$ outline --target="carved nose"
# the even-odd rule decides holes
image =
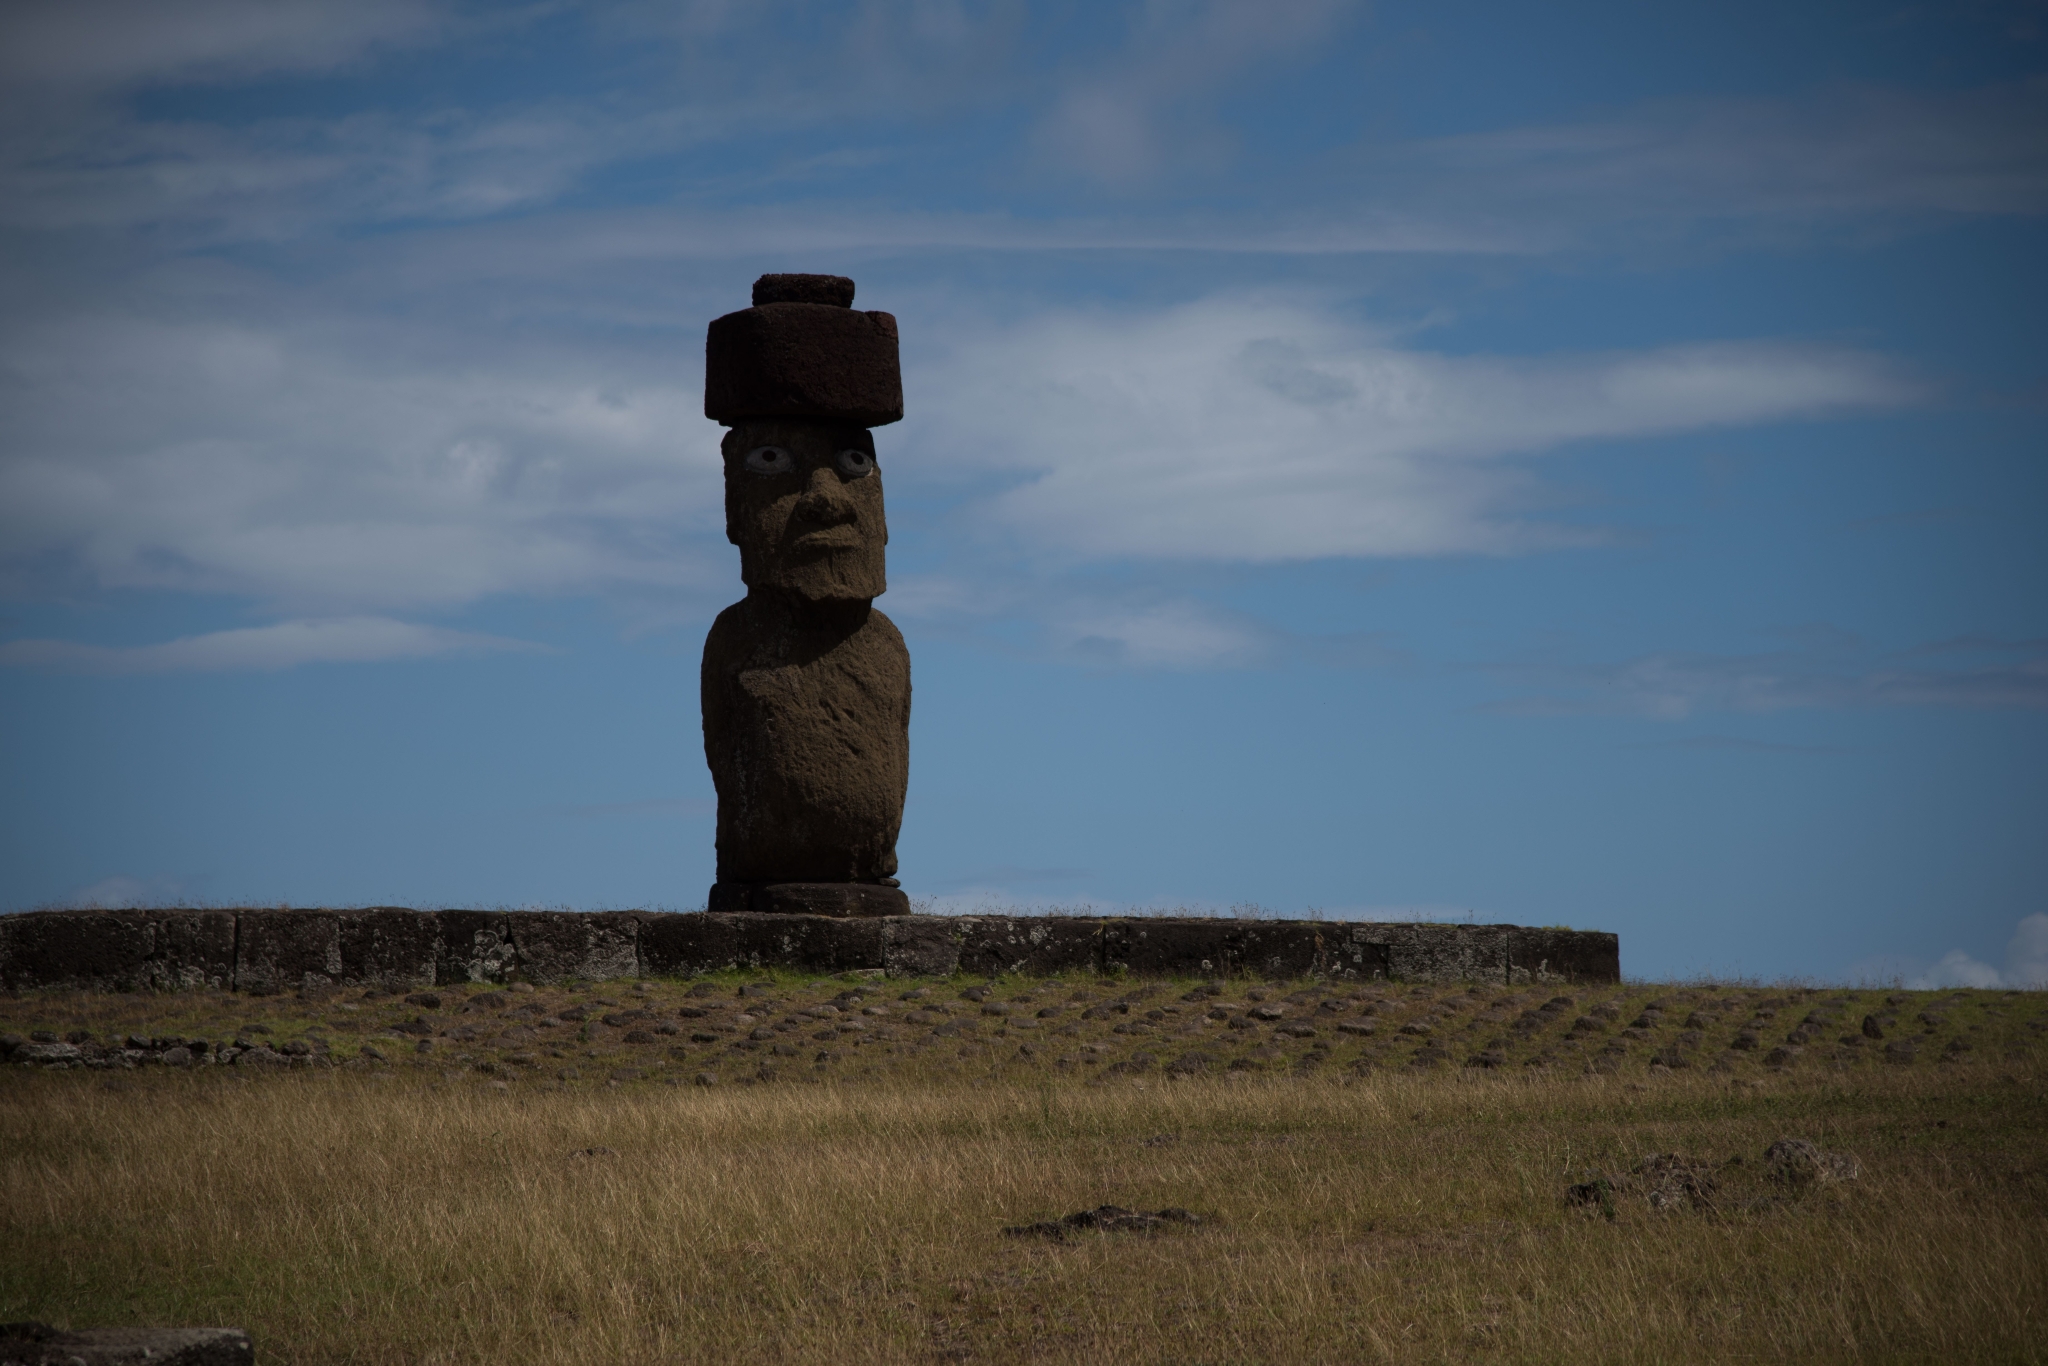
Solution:
[[[800,520],[821,525],[834,525],[854,521],[858,512],[846,492],[846,486],[834,470],[820,467],[812,472],[794,510]]]

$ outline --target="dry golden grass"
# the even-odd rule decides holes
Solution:
[[[544,1088],[427,1068],[93,1072],[6,1068],[0,1078],[0,1316],[73,1324],[234,1324],[252,1331],[264,1362],[780,1362],[2037,1361],[2048,1355],[2048,1110],[2034,1036],[2018,1032],[1950,1063],[1771,1070],[1353,1069],[1125,1077],[1092,1086],[1052,1068],[939,1073],[930,1059],[860,1079],[747,1085]],[[1657,1209],[1624,1188],[1610,1218],[1564,1205],[1566,1186],[1666,1151],[1714,1164],[1712,1207]],[[1062,1242],[1004,1237],[1002,1227],[1104,1203],[1192,1208],[1205,1222],[1155,1235],[1087,1233]],[[1761,1153],[1787,1135],[1859,1157],[1859,1180],[1798,1189],[1768,1179]],[[2039,1017],[2037,995],[1996,1009]]]

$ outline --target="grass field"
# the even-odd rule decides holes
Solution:
[[[2048,1351],[2048,1115],[2041,1053],[2048,1003],[2041,993],[1833,991],[1692,985],[1506,989],[1064,981],[845,981],[751,974],[690,982],[439,991],[427,997],[30,994],[0,998],[0,1035],[79,1040],[77,1066],[0,1068],[0,1316],[61,1325],[232,1324],[252,1331],[262,1362],[778,1362],[2040,1361]],[[1194,1213],[1150,1231],[1010,1236],[1003,1231],[1104,1204]],[[1772,1165],[1765,1150],[1786,1137],[1853,1157],[1859,1174]],[[253,1046],[238,1061],[165,1066],[163,1045],[207,1043],[200,1057],[232,1055],[237,1038]]]

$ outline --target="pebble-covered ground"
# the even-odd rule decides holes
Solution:
[[[2048,1032],[2048,996],[2040,992],[1864,990],[1697,985],[1573,987],[1130,981],[1095,978],[890,980],[860,975],[826,979],[780,974],[724,974],[701,980],[456,986],[411,992],[318,989],[269,998],[210,991],[169,995],[34,992],[0,997],[0,1059],[22,1066],[95,1069],[153,1066],[423,1068],[500,1086],[719,1085],[830,1078],[849,1080],[974,1072],[1101,1079],[1120,1076],[1401,1069],[1548,1069],[1566,1074],[1700,1068],[1728,1071],[1939,1065],[2023,1055]]]

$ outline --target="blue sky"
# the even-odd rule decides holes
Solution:
[[[1237,3],[506,4],[21,1],[0,22],[0,907],[161,902],[699,907],[712,874],[711,789],[698,730],[696,659],[711,616],[742,591],[721,524],[716,427],[701,417],[703,330],[765,271],[843,272],[902,326],[907,420],[877,433],[892,515],[890,612],[912,645],[916,687],[903,879],[935,908],[1096,906],[1573,924],[1619,931],[1627,972],[2024,984],[2048,974],[2048,5]]]

